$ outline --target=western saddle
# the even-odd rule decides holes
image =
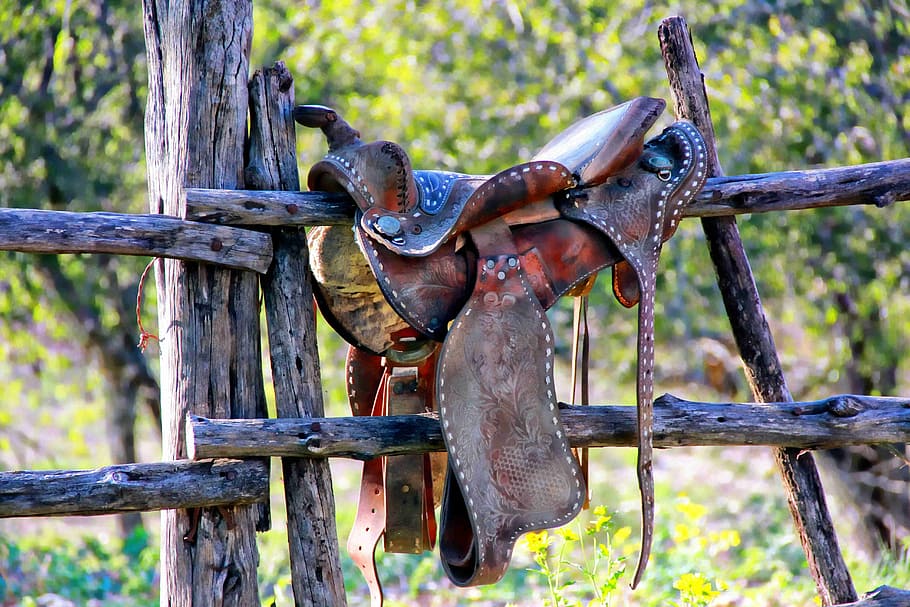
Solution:
[[[614,294],[626,308],[638,304],[638,474],[642,500],[642,548],[633,584],[637,586],[647,562],[653,535],[652,439],[654,296],[657,265],[662,245],[676,230],[682,210],[696,195],[706,180],[704,140],[691,124],[679,120],[645,143],[645,135],[666,107],[664,100],[641,97],[580,120],[551,141],[530,160],[489,177],[413,169],[403,147],[388,141],[367,142],[334,110],[321,106],[297,106],[293,115],[300,124],[323,130],[330,150],[308,173],[309,189],[349,193],[358,207],[354,230],[337,226],[314,228],[309,236],[317,304],[328,322],[350,345],[346,367],[349,398],[354,415],[408,414],[438,411],[447,454],[381,457],[365,462],[358,514],[347,547],[368,581],[374,606],[383,602],[373,550],[384,535],[386,551],[417,552],[433,548],[436,532],[434,505],[441,501],[439,539],[442,567],[457,586],[496,583],[507,569],[516,540],[522,533],[561,525],[575,517],[587,499],[586,476],[570,446],[560,419],[554,384],[554,339],[545,311],[564,295],[585,295],[598,271],[612,265]]]

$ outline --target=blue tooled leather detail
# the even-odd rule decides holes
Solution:
[[[448,197],[456,180],[468,176],[464,174],[444,171],[416,170],[414,176],[419,192],[419,207],[425,214],[434,215],[439,211]]]

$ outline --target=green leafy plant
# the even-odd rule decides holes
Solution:
[[[632,532],[630,527],[617,525],[613,516],[603,505],[593,508],[586,522],[577,522],[553,531],[542,531],[526,534],[525,544],[536,567],[532,571],[545,578],[548,597],[543,603],[552,607],[608,607],[614,604],[625,604],[631,590],[620,582],[626,577],[626,559],[639,548],[629,540]],[[649,586],[638,599],[643,605],[658,604],[676,607],[707,607],[729,587],[725,582],[713,577],[711,561],[738,547],[741,541],[738,532],[729,529],[707,530],[703,524],[708,509],[684,496],[679,496],[674,505],[674,511],[668,527],[660,527],[656,536],[655,552],[648,578]]]
[[[583,526],[578,522],[572,527],[563,527],[552,533],[545,530],[527,534],[525,541],[539,572],[546,578],[549,596],[545,603],[554,607],[572,607],[584,605],[588,607],[607,607],[625,572],[625,556],[616,556],[613,544],[620,545],[631,532],[628,526],[615,530],[612,517],[604,506],[598,506],[593,509],[593,519]],[[569,557],[579,555],[578,563]]]

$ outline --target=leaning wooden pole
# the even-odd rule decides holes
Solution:
[[[306,235],[302,228],[279,228],[272,233],[275,245],[274,261],[262,280],[277,414],[279,418],[321,418],[324,414],[316,334],[314,305],[309,268]],[[346,605],[346,599],[339,555],[331,474],[327,461],[309,458],[283,458],[282,463],[288,521],[288,534],[292,587],[296,606],[335,607]],[[270,68],[259,70],[252,77],[249,88],[251,117],[249,159],[246,174],[248,188],[298,191],[300,187],[295,146],[293,79],[284,64],[279,62]]]
[[[252,28],[252,8],[250,0],[175,2],[143,0],[149,80],[145,135],[151,212],[184,217],[183,187],[243,189],[244,147],[248,110],[247,77]],[[186,458],[183,424],[187,412],[229,417],[266,417],[261,368],[257,274],[168,259],[156,265],[161,365],[163,459]],[[161,605],[170,607],[237,606],[259,605],[257,578],[258,555],[255,534],[259,517],[256,505],[162,511],[161,548]]]
[[[792,401],[734,216],[702,219],[719,286],[754,397],[759,402],[788,402]],[[776,460],[786,491],[790,509],[824,606],[856,601],[858,597],[841,553],[820,480],[812,455],[792,448],[775,449]],[[677,117],[692,121],[704,134],[709,151],[707,169],[709,176],[722,176],[722,170],[717,159],[713,127],[703,79],[685,20],[680,17],[671,17],[660,24],[658,33],[674,99]]]

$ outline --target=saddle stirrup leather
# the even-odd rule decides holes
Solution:
[[[383,538],[385,552],[418,553],[434,548],[436,536],[433,484],[433,453],[379,457],[364,462],[357,512],[347,546],[348,552],[366,579],[371,595],[371,605],[382,605],[383,595],[375,563],[375,549]],[[346,380],[349,403],[354,416],[364,416],[420,414],[432,411],[434,400],[427,392],[433,390],[437,345],[409,338],[398,343],[412,347],[389,350],[390,357],[381,357],[349,345],[346,363]]]
[[[664,100],[641,97],[577,121],[540,150],[534,158],[489,176],[412,169],[406,150],[390,141],[367,142],[332,109],[322,106],[298,106],[293,113],[298,123],[324,131],[329,153],[309,170],[309,189],[349,193],[357,207],[354,232],[337,225],[309,231],[316,301],[329,324],[354,347],[348,359],[348,387],[354,414],[380,413],[389,406],[388,386],[408,385],[425,377],[430,384],[415,392],[437,409],[448,456],[439,523],[440,556],[448,577],[459,586],[495,583],[507,569],[516,539],[524,532],[561,525],[575,516],[588,498],[587,484],[561,424],[554,386],[554,338],[545,311],[563,296],[586,294],[599,270],[612,266],[614,295],[627,308],[638,304],[637,391],[638,417],[638,473],[642,502],[642,547],[632,587],[639,583],[650,553],[654,515],[652,452],[654,342],[654,292],[661,245],[675,233],[683,207],[697,195],[706,180],[704,139],[690,123],[678,121],[647,142],[644,137],[665,108]],[[400,537],[392,545],[420,549],[432,546],[432,494],[426,460],[411,457],[400,462],[415,469],[389,472],[380,459],[365,462],[360,507],[348,548],[369,583],[374,607],[382,601],[372,553],[390,520]],[[414,377],[396,368],[431,350],[439,352],[434,374],[424,368]],[[389,485],[421,488],[407,496],[414,525],[402,519]],[[420,410],[416,397],[392,398],[402,412]],[[584,340],[573,349],[574,369],[588,348]],[[582,378],[582,401],[588,399]]]

